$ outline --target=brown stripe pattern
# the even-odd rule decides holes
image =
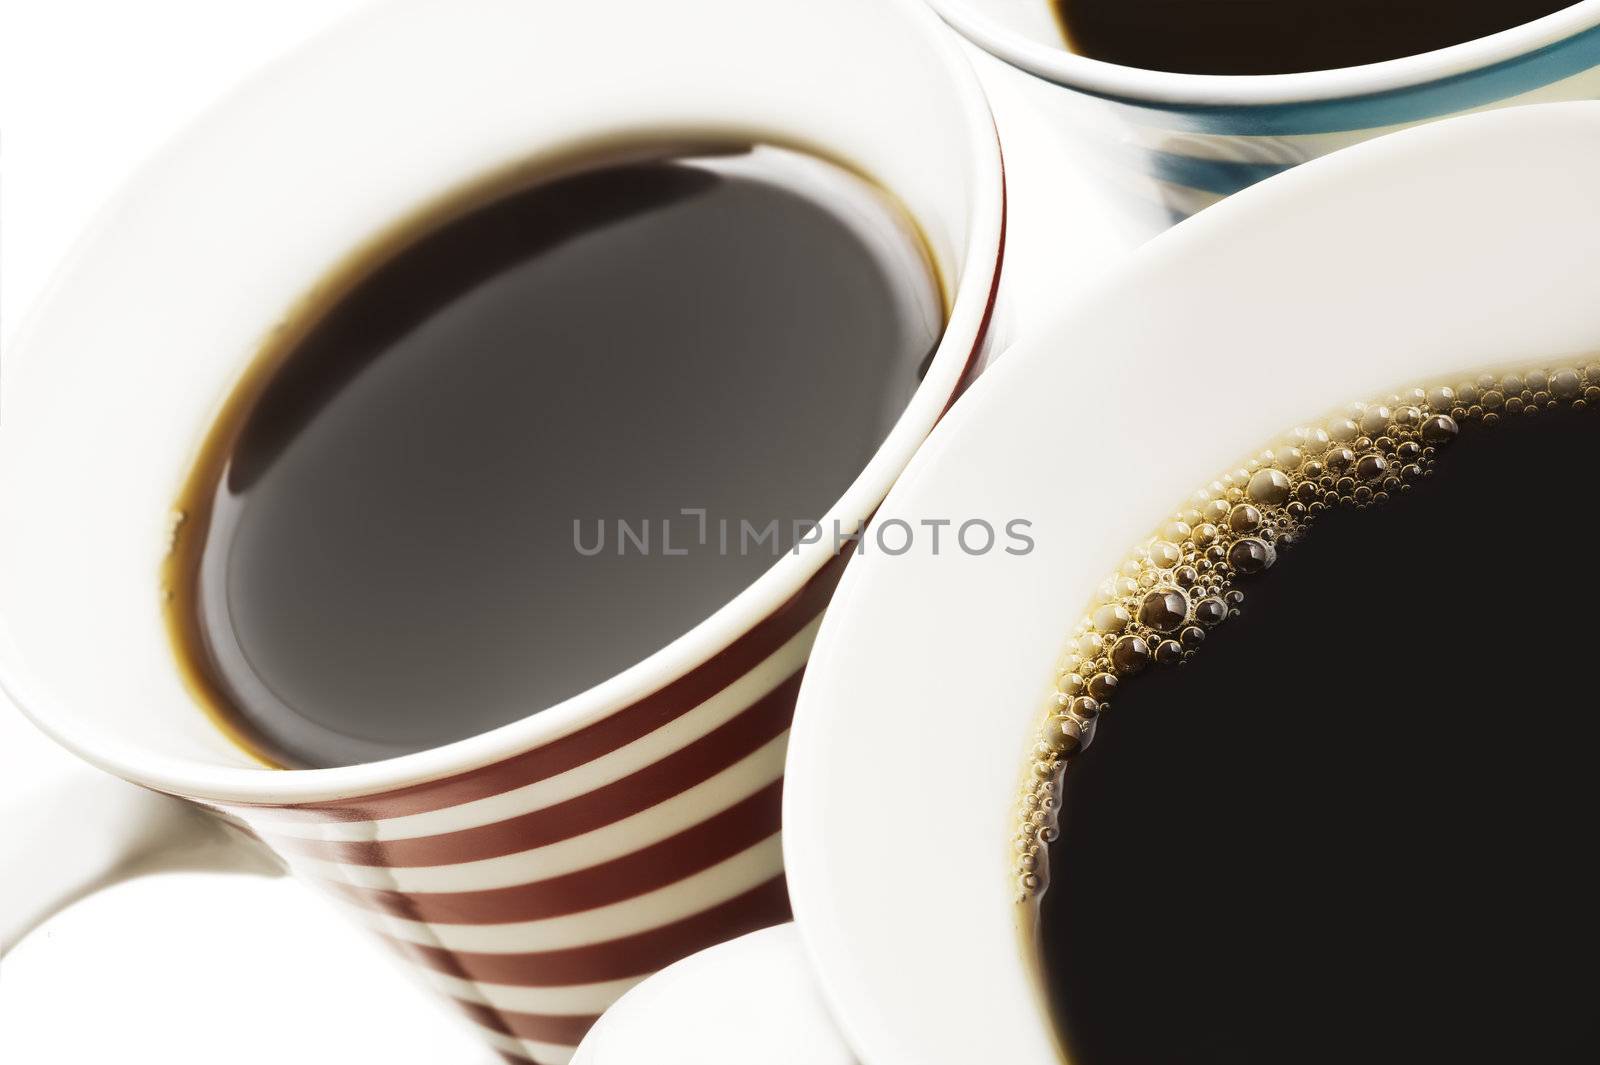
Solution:
[[[297,807],[227,806],[295,869],[338,898],[451,999],[506,1059],[563,1064],[605,1007],[637,980],[708,945],[790,919],[778,841],[784,747],[805,660],[817,622],[846,564],[841,555],[787,603],[699,668],[597,722],[479,770],[381,795]]]

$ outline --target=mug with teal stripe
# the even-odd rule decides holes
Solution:
[[[1085,150],[1084,161],[1138,205],[1144,218],[1160,225],[1174,223],[1239,190],[1296,165],[1348,145],[1415,124],[1471,111],[1527,103],[1600,98],[1600,0],[1582,0],[1544,17],[1472,41],[1413,56],[1340,69],[1269,75],[1209,75],[1147,70],[1100,61],[1068,51],[1048,0],[927,0],[953,27],[1011,68],[1014,76],[1029,83],[1029,95]]]

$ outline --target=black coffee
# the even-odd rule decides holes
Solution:
[[[1036,899],[1041,967],[1069,1060],[1076,1065],[1265,1065],[1366,1062],[1573,1063],[1600,1057],[1595,958],[1600,950],[1600,871],[1593,854],[1600,799],[1600,677],[1594,662],[1600,643],[1600,480],[1600,360],[1507,374],[1383,400],[1298,435],[1211,488],[1136,555],[1076,638],[1059,685],[1061,707],[1044,731],[1043,764],[1024,804],[1018,875]]]
[[[943,296],[914,226],[883,192],[840,167],[797,152],[764,146],[567,170],[432,219],[352,274],[341,295],[299,324],[281,350],[269,352],[216,426],[185,497],[168,581],[179,650],[206,699],[254,751],[286,767],[336,766],[417,751],[514,721],[581,691],[652,653],[726,603],[796,540],[795,522],[821,518],[868,461],[909,398],[943,329]]]
[[[1201,74],[1271,74],[1335,69],[1415,55],[1472,40],[1516,26],[1573,5],[1573,0],[1052,0],[1072,51],[1100,60],[1152,70]]]

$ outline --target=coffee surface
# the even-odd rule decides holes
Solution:
[[[1088,57],[1127,66],[1178,73],[1251,75],[1329,70],[1421,54],[1502,31],[1570,6],[1573,0],[1048,0],[1054,4],[1071,49]]]
[[[537,712],[634,664],[700,622],[766,570],[795,539],[793,522],[820,519],[864,467],[909,399],[943,328],[943,296],[913,224],[890,198],[853,173],[805,153],[764,146],[589,167],[525,184],[456,216],[431,220],[360,276],[283,351],[267,353],[257,392],[220,421],[185,499],[168,585],[180,653],[213,709],[261,756],[295,768],[353,764],[458,740]]]
[[[1162,571],[1116,640],[1183,631],[1186,602],[1223,586],[1241,592],[1218,599],[1238,616],[1207,616],[1170,665],[1109,672],[1119,681],[1091,711],[1093,746],[1071,756],[1053,787],[1060,811],[1036,924],[1047,993],[1073,1065],[1277,1065],[1284,1062],[1588,1062],[1600,1054],[1594,957],[1600,950],[1600,875],[1593,844],[1600,807],[1600,677],[1594,661],[1600,642],[1600,408],[1600,363],[1587,371],[1536,372],[1455,400],[1460,435],[1408,400],[1336,420],[1335,441],[1278,451],[1223,483],[1243,501],[1216,505],[1220,543],[1276,543],[1282,551],[1218,551],[1218,566]],[[1319,514],[1285,508],[1342,496]],[[1305,462],[1340,469],[1302,480]],[[1297,472],[1280,482],[1269,457]],[[1167,540],[1145,556],[1159,568]],[[1362,466],[1374,455],[1390,457],[1383,469]]]

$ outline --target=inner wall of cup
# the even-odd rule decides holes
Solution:
[[[1057,48],[1066,48],[1066,40],[1051,0],[973,0],[971,5],[994,20],[998,25],[1035,43]]]
[[[360,18],[270,69],[156,158],[131,183],[25,335],[7,403],[7,456],[0,456],[0,483],[38,519],[15,522],[0,562],[0,590],[14,624],[6,635],[7,684],[42,724],[98,760],[126,768],[149,756],[242,768],[258,766],[211,726],[177,673],[161,614],[156,577],[171,529],[171,507],[209,422],[264,339],[350,257],[441,198],[493,175],[594,146],[690,138],[770,140],[815,149],[863,172],[898,196],[920,225],[956,307],[941,360],[966,360],[991,278],[965,278],[984,177],[971,146],[994,133],[974,89],[949,75],[952,50],[929,13],[914,1],[796,0],[754,5],[743,0],[625,1],[565,6],[558,21],[521,2],[422,0],[389,10],[380,34]],[[589,692],[550,714],[552,736],[610,708]],[[615,705],[640,691],[607,693]]]

